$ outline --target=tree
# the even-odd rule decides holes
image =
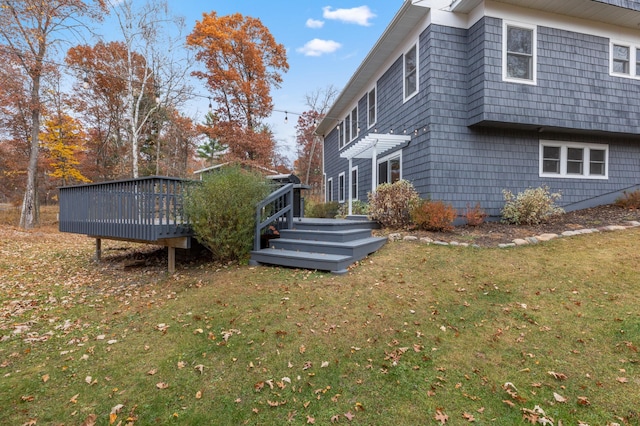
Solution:
[[[205,117],[205,122],[200,126],[201,132],[207,136],[207,140],[198,146],[197,151],[198,157],[204,159],[209,166],[214,165],[215,161],[228,149],[214,135],[213,127],[216,119],[213,113],[209,112]]]
[[[72,117],[61,112],[45,121],[45,128],[42,138],[42,143],[48,156],[50,169],[49,177],[60,180],[63,186],[75,182],[90,182],[90,179],[86,178],[78,168],[81,163],[77,156],[83,152],[84,140],[86,136],[80,123]]]
[[[69,104],[82,120],[87,133],[87,149],[89,153],[87,163],[83,168],[89,177],[95,181],[108,180],[130,176],[131,172],[127,159],[126,106],[125,102],[126,86],[127,49],[123,42],[99,42],[94,45],[79,45],[68,49],[65,61],[77,82],[74,88],[73,102]],[[140,58],[137,62],[142,62]]]
[[[104,0],[97,0],[91,3],[80,0],[23,0],[19,1],[4,0],[0,1],[0,43],[5,44],[16,58],[30,81],[30,139],[29,161],[27,171],[27,180],[21,212],[20,226],[24,228],[33,228],[39,221],[39,210],[37,184],[41,106],[41,81],[47,70],[45,59],[50,50],[62,41],[61,33],[77,30],[78,18],[87,16],[98,20],[102,16],[100,12],[107,12]]]
[[[184,26],[183,19],[169,16],[166,1],[150,1],[137,10],[133,8],[134,0],[111,1],[122,34],[126,51],[126,74],[121,77],[125,84],[125,104],[128,121],[127,132],[130,146],[132,175],[136,179],[139,175],[139,164],[140,146],[146,136],[152,116],[161,105],[175,108],[190,96],[190,87],[185,83],[191,66],[190,58],[186,56],[173,56],[182,40],[181,32]],[[177,30],[177,35],[173,37],[173,30]]]
[[[323,182],[323,146],[319,135],[314,134],[318,122],[320,122],[333,102],[338,93],[334,86],[330,85],[325,90],[318,90],[305,94],[305,103],[310,109],[299,116],[296,128],[297,153],[298,157],[294,165],[297,174],[304,179],[304,183],[311,186],[311,195],[316,195],[323,194],[322,186]]]
[[[238,13],[226,16],[219,16],[214,12],[203,14],[203,19],[197,22],[193,31],[187,38],[187,45],[196,51],[196,59],[204,64],[206,71],[194,71],[193,75],[205,81],[213,96],[216,106],[212,114],[216,119],[211,128],[208,137],[215,139],[229,148],[228,157],[265,166],[271,166],[275,147],[272,132],[263,125],[263,120],[271,114],[273,107],[270,92],[271,88],[279,88],[282,81],[282,73],[288,71],[285,46],[277,43],[271,34],[259,19],[243,16]]]

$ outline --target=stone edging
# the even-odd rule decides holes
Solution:
[[[629,221],[627,225],[612,225],[596,228],[587,228],[575,230],[569,230],[565,231],[560,234],[546,233],[521,239],[516,239],[509,243],[501,243],[496,246],[499,248],[506,248],[534,244],[541,242],[552,240],[557,238],[585,234],[623,230],[631,228],[640,227],[640,222],[634,221]],[[476,244],[462,243],[455,241],[448,242],[437,240],[427,237],[419,237],[412,235],[408,235],[403,237],[401,233],[393,233],[388,235],[388,240],[392,242],[397,241],[418,241],[424,243],[445,246],[455,246],[481,248],[482,247]]]

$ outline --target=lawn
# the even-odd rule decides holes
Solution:
[[[27,232],[0,224],[0,423],[8,425],[43,425],[350,424],[354,425],[467,424],[640,425],[640,297],[638,273],[640,266],[640,229],[563,238],[539,245],[506,249],[447,247],[410,242],[392,242],[342,276],[298,270],[192,261],[178,262],[176,275],[169,275],[150,247],[111,241],[103,242],[103,262],[93,263],[93,240],[77,235],[59,233],[50,226]],[[129,262],[134,252],[143,262]]]

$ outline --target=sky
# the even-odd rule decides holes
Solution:
[[[267,27],[277,42],[285,46],[290,69],[283,77],[282,87],[271,92],[275,111],[267,122],[271,125],[281,152],[291,160],[295,159],[295,127],[298,115],[308,109],[304,103],[305,94],[323,90],[332,85],[340,92],[379,38],[402,5],[404,0],[295,0],[168,0],[170,13],[184,17],[186,25],[185,31],[190,34],[197,20],[202,20],[202,14],[214,11],[220,16],[236,13],[257,18]],[[208,108],[207,89],[201,81],[193,81],[195,92],[206,97],[195,99],[189,107],[191,111],[206,113]],[[288,111],[286,124],[284,111]]]

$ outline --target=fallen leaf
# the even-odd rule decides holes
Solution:
[[[567,378],[566,374],[554,372],[553,371],[549,371],[548,374],[558,380],[566,380]]]
[[[350,411],[346,413],[344,413],[345,418],[346,418],[350,421],[352,421],[355,416],[356,415],[353,415]]]
[[[299,348],[299,352],[300,354],[304,354],[306,351],[306,347],[303,345],[302,344]]]
[[[197,399],[201,399],[202,397],[202,390],[201,392],[200,390],[196,392],[195,398]]]
[[[469,422],[475,422],[475,419],[473,415],[465,412],[464,414],[463,412],[463,418]]]
[[[87,376],[85,377],[85,381],[87,384],[91,384],[92,382],[92,376]]]
[[[97,415],[95,414],[90,414],[84,421],[80,426],[95,426],[97,419]]]
[[[616,380],[617,381],[620,383],[628,383],[628,379],[624,377],[617,377]]]
[[[200,374],[203,374],[204,367],[205,366],[201,364],[194,366],[194,369],[200,372]]]
[[[69,402],[74,403],[74,404],[78,402],[77,399],[79,396],[79,394],[74,395],[72,398],[71,398]]]
[[[155,375],[157,373],[158,369],[152,369],[148,371],[147,374],[148,375]]]
[[[329,362],[325,361],[324,360],[321,364],[321,368],[325,368],[329,366]]]
[[[554,391],[553,395],[556,402],[561,403],[566,403],[567,399],[567,398],[555,392]]]
[[[186,365],[187,364],[183,361],[179,361],[177,364],[178,369],[183,369]]]
[[[119,414],[124,406],[123,404],[118,404],[113,407],[112,408],[110,412],[112,414]]]
[[[170,386],[166,383],[164,382],[160,382],[156,384],[156,387],[159,389],[165,389],[169,387]]]
[[[335,415],[330,418],[331,423],[335,423],[339,421],[339,415]]]
[[[436,415],[435,413],[434,419],[442,424],[444,424],[448,421],[449,417],[449,416],[444,413],[440,410],[436,410]]]
[[[29,395],[27,396],[21,396],[21,400],[25,402],[31,402],[36,398],[33,396]]]
[[[46,374],[42,376],[42,380],[44,383],[48,382],[48,381],[50,378],[49,374]]]
[[[310,424],[315,424],[315,418],[311,417],[312,416],[307,415],[307,422],[305,423]]]
[[[577,399],[578,406],[579,405],[587,406],[591,405],[591,404],[587,397],[582,396],[578,396]]]
[[[513,408],[514,406],[515,408],[515,404],[512,401],[508,400],[503,400],[502,402],[508,405]]]
[[[24,425],[21,426],[35,426],[37,424],[37,420],[35,419],[30,419],[30,420],[22,424]]]

